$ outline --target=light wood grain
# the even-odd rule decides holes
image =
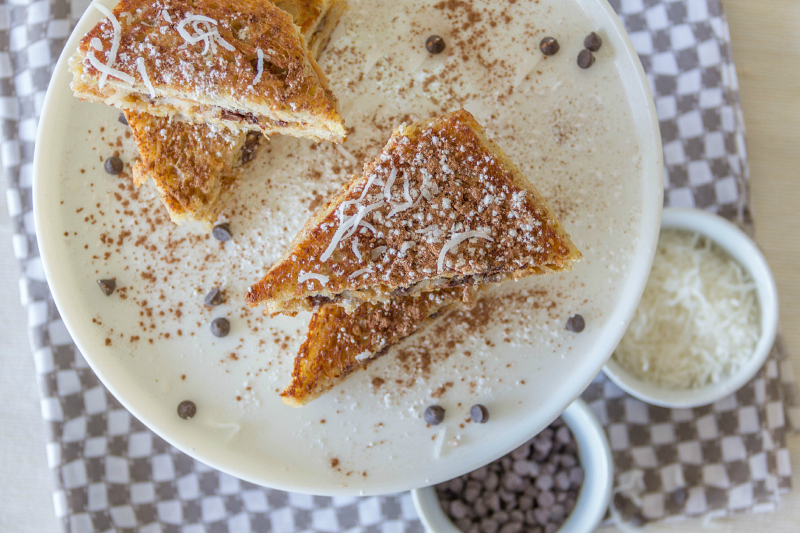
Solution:
[[[729,21],[734,60],[738,72],[741,98],[746,126],[751,178],[751,203],[754,216],[756,237],[764,252],[776,278],[780,298],[781,328],[786,348],[800,377],[800,246],[800,0],[772,0],[761,2],[750,0],[721,0]],[[790,436],[789,443],[792,460],[794,490],[784,496],[777,512],[758,515],[740,515],[713,523],[713,531],[737,533],[772,532],[800,532],[800,436]],[[677,524],[657,524],[647,527],[651,532],[696,532],[703,526],[698,520],[688,520]]]

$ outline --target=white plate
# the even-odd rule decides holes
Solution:
[[[351,132],[344,149],[276,136],[251,165],[242,188],[225,213],[236,237],[224,245],[206,238],[199,227],[170,225],[149,183],[136,194],[125,188],[126,180],[104,174],[101,162],[118,149],[128,169],[135,152],[113,108],[78,101],[71,95],[66,60],[80,38],[101,16],[93,9],[81,19],[58,63],[43,108],[34,163],[34,217],[45,271],[64,323],[84,356],[105,385],[136,417],[181,450],[212,466],[246,480],[285,490],[335,495],[388,493],[432,484],[466,473],[514,449],[552,421],[591,382],[621,338],[643,291],[657,240],[662,200],[662,162],[657,120],[645,76],[617,17],[604,0],[493,3],[487,7],[436,8],[429,2],[374,3],[353,0],[322,61]],[[471,111],[550,202],[585,257],[573,272],[507,284],[496,291],[486,313],[439,321],[446,326],[410,338],[326,396],[299,410],[283,406],[276,393],[286,384],[309,317],[267,319],[243,305],[243,293],[283,251],[310,212],[310,205],[330,195],[364,159],[376,153],[406,114],[424,117],[462,106]],[[592,68],[580,71],[574,62],[585,35],[596,29],[605,41]],[[425,405],[437,402],[448,410],[443,425],[429,429],[420,418]],[[215,284],[226,289],[227,303],[211,311],[202,306],[203,295]],[[463,423],[473,403],[487,404],[493,418],[485,425]],[[209,333],[210,318],[224,315],[232,320],[232,334],[220,340]],[[544,60],[536,45],[545,34],[558,37],[562,51]],[[432,57],[423,49],[426,36],[437,33],[449,44],[445,53]],[[198,404],[198,415],[188,422],[176,417],[176,405],[187,398]],[[565,319],[576,312],[586,317],[587,329],[578,335],[564,330]],[[113,276],[125,290],[104,298],[95,280]]]

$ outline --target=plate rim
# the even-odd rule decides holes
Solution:
[[[70,313],[62,313],[68,306],[53,280],[58,278],[51,254],[45,240],[40,239],[47,224],[43,203],[47,195],[42,191],[40,174],[43,159],[44,141],[48,135],[46,124],[59,115],[53,108],[62,88],[58,82],[71,78],[66,64],[90,20],[102,18],[98,10],[91,8],[96,2],[110,8],[119,3],[114,0],[94,0],[79,19],[65,44],[50,80],[38,122],[32,170],[33,180],[32,190],[34,222],[42,265],[50,292],[64,324],[76,346],[92,370],[108,390],[131,414],[162,439],[189,456],[213,468],[243,480],[265,487],[286,491],[329,496],[361,496],[394,493],[450,479],[452,472],[445,472],[440,479],[421,479],[416,483],[387,480],[365,487],[327,483],[289,483],[252,476],[247,471],[235,469],[219,457],[210,457],[176,436],[177,432],[169,426],[158,423],[135,405],[105,374],[101,360],[92,356],[79,336],[74,335],[77,328]],[[593,4],[604,12],[624,47],[617,49],[617,63],[623,60],[633,63],[636,85],[632,87],[630,80],[624,83],[629,96],[635,91],[642,99],[641,120],[650,119],[649,139],[640,139],[642,155],[652,151],[653,163],[649,169],[644,156],[640,178],[643,184],[649,179],[657,180],[660,185],[663,178],[663,157],[659,126],[651,89],[629,36],[607,0],[577,0],[578,7],[586,10],[586,4]],[[644,256],[635,251],[629,265],[629,281],[619,293],[619,302],[630,302],[628,310],[621,304],[610,313],[606,328],[611,329],[615,319],[626,326],[631,320],[645,287],[655,252],[659,232],[663,199],[663,186],[658,186],[649,206],[644,200],[638,232],[642,241],[637,247],[649,246]],[[574,387],[574,394],[561,395],[541,407],[555,418],[583,391],[601,370],[625,332],[623,327],[614,335],[603,337],[605,344],[611,345],[605,358],[597,361],[596,371]],[[533,428],[528,428],[524,435],[507,441],[508,446],[499,446],[485,463],[491,462],[512,450],[529,438]],[[647,191],[646,184],[642,192],[643,197]],[[634,120],[638,112],[634,109]]]

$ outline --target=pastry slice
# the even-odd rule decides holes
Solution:
[[[243,130],[234,131],[218,125],[194,123],[167,117],[158,117],[145,112],[124,111],[139,152],[139,159],[133,166],[134,181],[138,187],[149,179],[153,180],[173,222],[199,221],[209,229],[238,185],[245,164],[252,160],[258,147],[264,140],[260,132]],[[336,0],[285,0],[279,3],[292,14],[307,40],[315,57],[323,50],[344,9],[344,2]]]
[[[342,0],[274,0],[274,4],[281,9],[289,13],[305,38],[312,56],[318,61],[346,7],[346,2]]]
[[[255,130],[267,135],[277,133],[341,143],[346,135],[335,97],[328,89],[326,77],[310,53],[299,27],[294,24],[291,16],[267,0],[167,0],[163,3],[140,0],[122,0],[111,12],[96,2],[91,5],[104,13],[106,17],[84,36],[69,63],[73,75],[72,90],[81,99],[102,102],[128,110],[146,112],[156,116],[179,116],[188,120],[225,126],[233,130]]]
[[[291,383],[280,393],[284,403],[296,407],[302,406],[329,390],[357,369],[366,366],[370,360],[385,353],[391,346],[422,328],[439,315],[461,305],[463,301],[471,301],[471,293],[469,288],[450,288],[415,296],[397,296],[387,303],[364,303],[348,315],[341,306],[329,305],[322,306],[312,317],[306,339],[300,348],[294,363]]]
[[[487,136],[471,114],[462,110],[396,129],[385,148],[328,203],[312,215],[288,249],[259,282],[249,288],[245,299],[251,307],[263,303],[268,314],[291,314],[332,302],[351,310],[364,302],[387,302],[396,295],[416,295],[444,288],[487,283],[567,270],[582,256],[535,188],[521,174],[519,170]]]
[[[257,148],[263,137],[259,132],[231,131],[224,127],[186,122],[135,111],[125,111],[125,115],[134,136],[140,157],[133,166],[134,183],[139,187],[149,179],[153,179],[163,202],[173,222],[198,221],[210,229],[229,198],[238,187],[244,165],[253,159]]]

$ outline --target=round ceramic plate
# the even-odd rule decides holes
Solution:
[[[67,59],[81,37],[102,15],[90,9],[78,24],[56,68],[42,111],[34,167],[35,220],[45,271],[62,318],[81,352],[108,389],[138,418],[179,449],[216,468],[249,481],[286,490],[323,494],[374,494],[400,491],[440,482],[472,470],[516,448],[554,419],[592,381],[620,339],[643,291],[658,235],[662,198],[661,146],[650,92],[637,57],[615,14],[604,0],[552,0],[486,3],[409,1],[387,3],[352,0],[321,59],[350,133],[343,147],[276,136],[259,152],[221,218],[229,222],[235,238],[223,244],[208,236],[198,224],[172,225],[151,183],[135,190],[128,171],[137,151],[115,108],[78,101],[70,92]],[[301,410],[283,405],[277,393],[289,382],[294,356],[304,337],[310,316],[267,318],[244,305],[243,294],[283,252],[309,215],[385,144],[393,128],[401,123],[461,108],[469,109],[548,201],[585,257],[572,272],[527,279],[489,289],[473,311],[450,314],[403,342]],[[590,69],[579,69],[575,60],[589,31],[596,31],[604,41]],[[432,402],[445,407],[445,423],[428,428],[420,414]],[[209,322],[220,315],[230,318],[231,334],[222,339],[211,336]],[[489,424],[468,423],[469,406],[485,404],[492,414]],[[102,161],[116,152],[126,164],[121,176],[104,173]],[[205,308],[202,297],[214,286],[224,289],[224,305]],[[546,58],[537,47],[544,35],[559,39],[560,52]],[[423,46],[430,34],[442,35],[448,48],[433,56]],[[182,400],[194,400],[198,414],[189,421],[177,417],[176,408]],[[565,330],[566,319],[577,312],[586,319],[586,329],[578,334]],[[116,277],[117,291],[106,298],[98,287],[97,279]]]

